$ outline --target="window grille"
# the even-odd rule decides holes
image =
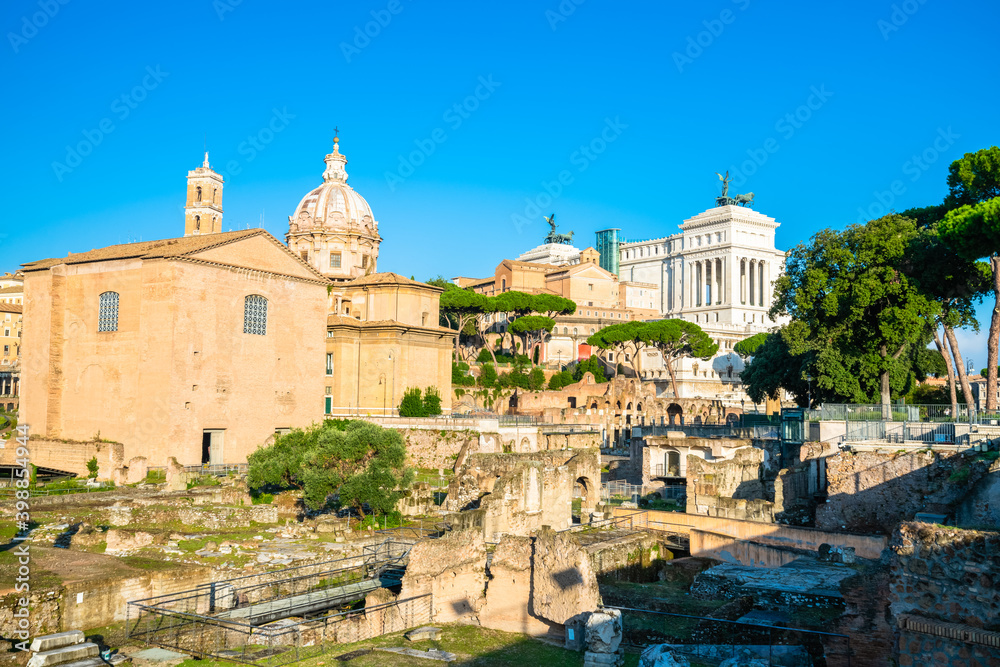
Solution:
[[[115,292],[105,292],[100,295],[99,300],[99,321],[98,332],[114,332],[118,330],[118,318],[119,294]]]
[[[330,258],[330,268],[341,268],[341,257],[342,259],[341,253],[331,253]]]
[[[266,335],[267,323],[267,299],[262,296],[256,295],[250,295],[245,298],[244,326],[243,331],[245,333],[259,335]]]

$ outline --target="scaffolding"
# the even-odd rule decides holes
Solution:
[[[414,541],[391,538],[365,548],[362,555],[209,583],[186,591],[128,602],[127,630],[129,639],[203,657],[211,657],[265,667],[275,667],[320,655],[334,645],[354,642],[432,622],[430,594],[365,606],[361,604],[373,591],[399,587]]]

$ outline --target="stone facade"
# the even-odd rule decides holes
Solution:
[[[439,539],[419,542],[411,550],[399,598],[404,599],[430,593],[433,597],[432,617],[435,622],[442,623],[470,621],[480,609],[484,601],[483,592],[486,586],[486,551],[481,531],[453,531]]]
[[[731,459],[715,462],[710,462],[692,454],[687,457],[687,512],[734,519],[769,522],[774,522],[774,502],[767,498],[767,490],[763,481],[767,454],[763,449],[746,447],[735,450]]]
[[[384,273],[364,276],[335,287],[331,295],[331,313],[328,318],[326,345],[326,413],[336,415],[394,415],[407,388],[435,387],[440,395],[443,413],[450,413],[452,400],[451,381],[451,362],[456,332],[439,326],[439,301],[441,289],[411,280],[393,273]]]
[[[912,520],[918,511],[950,514],[974,484],[987,473],[989,462],[975,460],[975,456],[942,451],[894,452],[867,451],[847,452],[826,458],[827,501],[818,505],[816,512],[816,527],[826,529],[889,534],[900,521]]]
[[[913,523],[902,523],[892,536],[889,590],[890,609],[899,626],[898,663],[903,667],[931,664],[953,667],[972,665],[982,667],[1000,665],[1000,589],[997,585],[997,572],[1000,567],[1000,534]]]
[[[25,265],[25,318],[32,328],[22,350],[25,368],[21,421],[30,425],[33,434],[51,439],[85,440],[98,437],[122,442],[126,459],[143,454],[151,465],[164,465],[170,455],[185,464],[241,462],[279,428],[306,427],[321,417],[323,334],[326,315],[326,281],[264,230],[257,229],[120,245]],[[251,314],[250,299],[261,307]]]

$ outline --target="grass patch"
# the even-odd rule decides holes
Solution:
[[[125,556],[119,557],[120,561],[129,566],[138,569],[148,571],[158,571],[174,569],[182,566],[178,563],[140,556],[132,556]]]
[[[403,633],[396,633],[360,642],[334,646],[325,654],[295,663],[302,667],[316,667],[320,665],[347,665],[351,667],[383,667],[388,664],[397,667],[427,667],[430,663],[426,660],[377,651],[341,662],[337,657],[362,649],[378,647],[406,647],[424,651],[435,648],[454,653],[460,658],[454,664],[479,667],[507,667],[511,665],[544,665],[548,667],[583,667],[583,653],[568,651],[519,634],[507,633],[473,626],[441,625],[442,635],[439,641],[410,642],[403,637]],[[227,667],[236,663],[212,660],[186,660],[179,667]],[[626,656],[626,665],[633,667],[638,664],[638,655]]]
[[[956,470],[948,477],[948,482],[956,484],[961,484],[968,480],[971,473],[971,470],[969,466],[964,466]]]
[[[187,483],[187,489],[191,489],[196,487],[213,486],[219,486],[221,483],[217,477],[210,475],[201,475],[192,480]]]

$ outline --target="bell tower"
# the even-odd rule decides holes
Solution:
[[[187,173],[187,194],[185,210],[185,236],[222,232],[222,198],[224,182],[222,176],[210,168],[206,151],[203,165]]]

